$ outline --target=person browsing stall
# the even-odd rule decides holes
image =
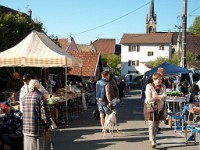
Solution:
[[[146,104],[145,120],[148,120],[149,128],[149,139],[151,143],[151,145],[154,149],[156,146],[156,136],[158,129],[159,121],[160,121],[163,114],[163,109],[164,101],[166,101],[167,96],[166,92],[166,88],[164,84],[162,84],[162,75],[159,73],[157,72],[153,74],[152,78],[152,82],[146,85],[146,89],[145,92],[146,96],[145,103]],[[154,107],[154,111],[150,112],[148,111],[148,107],[151,104],[156,107]]]
[[[23,149],[23,142],[22,125],[22,113],[18,110],[16,110],[14,109],[5,102],[4,101],[1,105],[1,109],[4,114],[5,112],[5,117],[3,119],[3,124],[0,130],[0,140],[1,142],[10,146],[11,150],[16,150]]]
[[[50,112],[49,107],[47,103],[47,100],[39,90],[40,86],[38,80],[36,80],[32,79],[29,83],[29,93],[24,97],[22,101],[23,107],[22,106],[23,112],[23,124],[24,144],[24,150],[36,150],[45,149],[44,146],[46,145],[45,142],[45,136],[48,131],[52,125]]]
[[[18,72],[14,72],[12,77],[13,78],[9,80],[6,86],[6,90],[8,91],[15,92],[19,92],[24,83],[23,82],[21,78],[19,73]]]

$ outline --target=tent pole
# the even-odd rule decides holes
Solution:
[[[66,106],[66,119],[68,125],[68,105],[67,94],[67,67],[65,67],[65,90],[66,92],[65,92]]]

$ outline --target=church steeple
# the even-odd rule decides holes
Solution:
[[[156,31],[156,22],[157,24],[156,19],[156,14],[154,14],[154,0],[151,0],[149,14],[147,14],[146,21],[146,33],[155,33]]]

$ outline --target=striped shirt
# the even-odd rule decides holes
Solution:
[[[39,136],[45,134],[45,132],[51,125],[51,121],[50,119],[51,117],[49,109],[46,98],[43,95],[40,91],[36,90],[32,92],[30,92],[26,95],[22,101],[23,107],[23,131],[24,135],[35,136]]]

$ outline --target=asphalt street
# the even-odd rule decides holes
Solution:
[[[96,106],[89,106],[87,111],[82,111],[84,112],[74,114],[74,119],[70,122],[68,126],[61,126],[57,129],[51,132],[51,137],[52,145],[54,150],[116,150],[147,150],[152,149],[148,137],[148,127],[143,118],[143,103],[140,99],[141,95],[141,90],[130,90],[127,94],[123,101],[122,107],[118,106],[116,107],[119,132],[115,132],[113,137],[108,133],[104,138],[101,129],[99,120],[94,120],[92,113],[96,108]],[[161,122],[162,131],[157,135],[157,141],[158,145],[155,149],[170,150],[199,150],[200,146],[191,143],[186,146],[185,142],[184,133],[180,132],[176,132],[168,126]]]

